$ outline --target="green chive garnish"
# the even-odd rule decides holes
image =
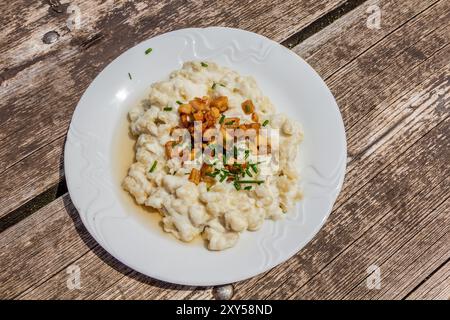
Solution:
[[[155,160],[152,165],[152,166],[149,171],[151,173],[155,170],[157,165],[157,161]]]
[[[130,73],[128,73],[129,79],[132,80],[132,77]]]
[[[248,167],[245,171],[245,172],[249,177],[253,177],[251,173],[250,172],[249,168]]]
[[[222,115],[219,121],[219,124],[222,124],[225,118],[225,115]]]
[[[145,54],[147,55],[152,52],[153,49],[152,48],[148,48],[147,50],[146,48]]]
[[[204,63],[206,62],[201,62],[201,66],[206,67],[208,67],[208,64]]]
[[[216,85],[216,83],[213,83],[212,87],[211,88],[211,89],[215,89]]]
[[[220,86],[225,87],[225,85],[221,83],[219,83]]]
[[[250,166],[256,175],[258,172],[256,165],[257,164],[250,164]]]
[[[229,121],[224,124],[226,125],[232,125],[234,122],[234,120],[230,121]]]
[[[238,151],[236,146],[234,146],[233,149],[233,154],[235,159],[239,158],[238,157]]]
[[[166,107],[162,110],[167,111],[171,111],[174,109],[171,107]]]
[[[176,102],[178,105],[182,105],[183,103],[181,101],[177,100]]]
[[[247,186],[243,189],[246,190],[251,190],[252,186]]]
[[[265,127],[269,122],[269,120],[265,120],[262,125],[263,126]]]
[[[241,188],[241,186],[239,182],[236,181],[232,184],[234,184],[235,189],[239,191]]]
[[[227,178],[228,174],[223,174],[222,176],[221,174],[220,181],[221,182],[222,182]]]
[[[247,159],[249,157],[250,151],[251,150],[245,150],[245,155],[244,159]]]
[[[240,180],[237,182],[242,183],[246,183],[261,184],[265,182],[261,180]]]
[[[206,173],[206,175],[207,175],[214,178],[217,176],[220,171],[216,170],[218,171],[216,171],[212,173]]]

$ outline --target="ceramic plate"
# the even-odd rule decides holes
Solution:
[[[314,70],[297,55],[277,43],[257,34],[236,29],[214,27],[202,29],[183,29],[161,35],[145,41],[123,53],[105,68],[90,85],[79,102],[72,118],[65,148],[65,173],[71,198],[86,228],[99,244],[113,256],[128,266],[150,277],[177,284],[206,286],[230,283],[249,278],[268,270],[288,259],[304,247],[319,230],[327,218],[343,182],[346,163],[346,142],[343,122],[335,100],[325,84]],[[171,71],[181,68],[183,63],[190,60],[208,60],[233,69],[244,75],[253,75],[264,94],[269,97],[278,110],[299,122],[304,132],[304,140],[300,146],[299,161],[304,198],[292,212],[288,212],[285,219],[275,222],[267,220],[259,231],[245,231],[235,247],[219,252],[208,251],[203,245],[187,245],[144,223],[131,212],[121,196],[122,191],[114,172],[117,153],[115,134],[130,107],[139,102],[145,95],[152,83],[165,79]],[[154,48],[150,54],[145,55],[146,48]]]

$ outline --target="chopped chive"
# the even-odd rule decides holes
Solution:
[[[245,172],[248,176],[253,177],[253,176],[250,171],[248,167],[245,171]]]
[[[130,73],[128,73],[129,79],[132,80],[132,77]]]
[[[251,190],[252,188],[252,186],[248,186],[244,187],[244,190]]]
[[[234,122],[234,120],[233,120],[226,122],[225,125],[232,125]]]
[[[217,176],[218,172],[216,173],[206,173],[206,175],[214,178]]]
[[[250,183],[261,184],[265,182],[261,180],[240,180],[237,182],[242,183]]]
[[[250,151],[251,150],[245,150],[245,155],[244,159],[247,159],[249,157]]]
[[[258,172],[256,165],[257,164],[250,164],[250,166],[256,175]]]
[[[214,82],[211,88],[211,89],[215,89],[217,85],[219,85],[223,87],[227,87],[224,85],[225,84],[219,83]]]
[[[269,122],[269,120],[265,120],[262,125],[263,127],[267,126],[267,125]]]
[[[183,103],[181,101],[177,100],[176,102],[178,105],[182,105]]]
[[[222,176],[221,174],[220,181],[221,182],[223,182],[228,176],[228,174],[223,174]]]
[[[165,106],[164,111],[171,111],[174,109],[171,107],[166,107]]]
[[[235,159],[239,158],[238,157],[238,151],[236,146],[234,146],[233,149],[233,154]]]
[[[155,160],[152,165],[152,166],[149,171],[151,173],[155,170],[157,165],[157,161]]]
[[[235,189],[239,191],[241,188],[241,186],[239,182],[235,181],[233,184],[235,188]]]
[[[149,48],[145,50],[145,54],[147,55],[152,52],[153,49],[151,48]]]
[[[208,67],[208,64],[204,63],[206,62],[201,62],[201,66],[206,67]]]
[[[224,116],[223,113],[219,121],[219,124],[222,124],[225,118],[225,114]]]

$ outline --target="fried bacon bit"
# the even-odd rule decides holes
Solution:
[[[180,114],[188,114],[192,113],[192,106],[189,104],[183,104],[179,106],[178,110]]]
[[[261,129],[261,125],[262,124],[254,122],[256,123],[248,123],[239,125],[239,129],[240,129],[244,131],[251,129],[256,130],[254,131],[259,132],[260,127]]]
[[[205,163],[203,163],[201,168],[200,171],[202,177],[206,176],[208,174],[213,172],[213,168],[212,166]]]
[[[203,176],[202,179],[202,181],[206,183],[207,187],[210,187],[216,183],[216,179],[210,176]]]
[[[189,180],[197,185],[200,183],[201,175],[200,176],[200,171],[194,168],[193,168],[189,176]]]
[[[248,115],[253,113],[255,109],[255,108],[251,100],[246,100],[241,104],[243,112]]]
[[[227,110],[228,108],[228,97],[224,96],[220,96],[212,100],[210,105],[213,107],[217,108],[220,112],[223,112]]]
[[[209,101],[209,97],[205,96],[206,97],[200,98],[197,97],[190,101],[189,102],[189,103],[195,111],[199,111],[208,110],[210,102]]]
[[[196,112],[193,115],[194,120],[197,121],[203,121],[204,117],[203,113],[200,111]]]
[[[212,107],[209,113],[216,119],[220,117],[220,110],[216,107]]]
[[[191,121],[190,116],[191,115],[182,114],[180,117],[180,121],[182,126],[184,127],[188,127]]]
[[[166,157],[170,159],[171,157],[172,159],[172,155],[173,147],[175,143],[175,141],[168,141],[165,145],[165,151]]]
[[[223,112],[228,110],[228,97],[222,96],[212,99],[207,96],[201,98],[197,97],[184,104],[179,102],[178,110],[180,117],[180,125],[170,130],[171,135],[176,128],[187,128],[193,138],[194,132],[194,121],[200,121],[202,126],[202,134],[207,137],[216,132],[209,130],[215,128],[216,124],[220,124],[220,132],[223,138],[218,142],[224,145],[227,140],[232,140],[236,137],[225,129],[240,129],[244,131],[254,129],[258,134],[261,127],[258,114],[254,110],[255,108],[251,100],[247,100],[242,103],[242,108],[246,114],[251,114],[252,123],[240,124],[240,118],[236,117],[226,118]],[[173,141],[168,141],[165,146],[165,151],[168,158],[172,157],[174,153],[174,148],[177,142]],[[260,145],[256,140],[252,148],[252,153],[257,153]],[[208,172],[205,171],[207,167],[202,167],[201,177],[209,177]],[[195,159],[194,149],[190,154],[190,159],[193,160]],[[203,144],[203,149],[208,148],[207,144]],[[231,162],[233,159],[229,159]],[[269,150],[270,153],[270,145]]]

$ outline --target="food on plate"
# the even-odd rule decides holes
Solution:
[[[131,165],[122,185],[135,199],[138,204],[157,209],[162,216],[163,229],[182,241],[188,242],[200,235],[205,239],[209,250],[222,250],[232,247],[237,243],[240,233],[246,230],[258,230],[266,219],[276,220],[282,218],[303,196],[298,186],[299,178],[295,163],[302,136],[299,126],[285,115],[277,112],[268,98],[264,96],[252,77],[242,76],[234,71],[211,62],[185,62],[181,69],[171,73],[169,79],[152,84],[148,102],[135,107],[129,112],[130,130],[137,139],[135,151],[135,162]]]

